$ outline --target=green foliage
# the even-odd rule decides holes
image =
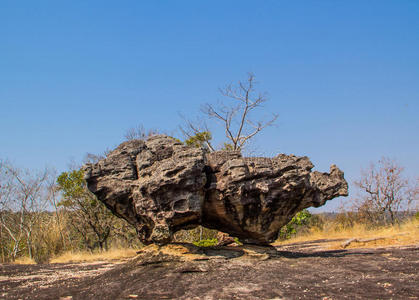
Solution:
[[[84,177],[84,170],[75,170],[70,172],[63,172],[57,179],[58,186],[64,197],[64,199],[59,204],[59,205],[67,208],[71,208],[75,206],[79,209],[81,205],[84,208],[95,208],[104,205],[100,202],[87,190],[87,186]]]
[[[224,145],[221,150],[228,151],[232,151],[234,150],[234,146],[232,144],[228,143],[224,143]]]
[[[415,214],[415,217],[418,221],[419,219],[419,211]]]
[[[212,239],[207,239],[194,242],[192,243],[196,246],[201,247],[209,247],[216,246],[218,243],[218,239],[214,238]]]
[[[207,131],[202,131],[204,132],[199,132],[185,140],[185,144],[189,146],[197,147],[206,147],[206,142],[210,141],[212,138],[212,137],[211,133]]]
[[[280,234],[280,238],[283,239],[287,239],[291,238],[291,236],[295,235],[300,228],[308,224],[310,220],[312,217],[312,215],[308,210],[304,209],[295,215],[290,222],[281,229]]]
[[[80,199],[85,198],[86,191],[85,188],[84,174],[83,170],[75,170],[71,172],[64,172],[57,178],[57,182],[61,191],[62,191],[65,200],[61,201],[59,205],[66,207],[70,207],[75,199]]]
[[[241,243],[240,240],[236,237],[234,237],[234,239],[235,243],[239,245],[243,245],[242,241]]]
[[[81,170],[76,170],[69,172],[63,172],[57,179],[58,186],[65,199],[58,204],[69,210],[69,222],[74,230],[82,237],[82,245],[92,251],[96,248],[103,249],[108,249],[108,239],[110,238],[116,217],[91,193],[87,190],[86,183],[84,179],[84,172]]]
[[[182,143],[183,143],[181,140],[175,137],[171,136],[168,136],[177,142]]]

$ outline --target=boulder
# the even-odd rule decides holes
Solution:
[[[125,219],[136,228],[140,240],[146,244],[154,243],[165,244],[171,241],[173,233],[181,229],[188,229],[200,225],[228,233],[246,243],[266,244],[275,240],[281,227],[288,223],[297,212],[312,206],[317,207],[336,197],[347,195],[347,185],[342,172],[336,166],[332,165],[329,173],[312,172],[313,165],[307,157],[281,154],[273,158],[257,157],[244,157],[237,151],[221,151],[209,153],[204,149],[187,146],[175,139],[164,135],[156,135],[145,141],[135,140],[124,142],[113,151],[104,159],[94,164],[84,165],[86,183],[90,191],[116,215]]]

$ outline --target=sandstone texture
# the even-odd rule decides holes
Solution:
[[[189,147],[170,137],[163,135],[156,135],[145,141],[135,140],[122,143],[104,159],[95,164],[89,164],[84,167],[88,188],[115,214],[125,219],[136,228],[140,240],[146,244],[152,243],[165,244],[171,241],[173,233],[181,229],[193,228],[198,225],[228,233],[246,243],[266,244],[275,240],[281,227],[288,223],[296,213],[305,208],[322,206],[327,200],[347,195],[347,185],[342,171],[332,164],[330,173],[312,172],[313,165],[307,157],[281,154],[273,158],[255,157],[243,157],[239,152],[223,151],[208,153],[205,149]]]
[[[317,240],[271,247],[252,245],[246,245],[234,247],[195,247],[191,244],[182,245],[178,244],[161,246],[151,245],[142,248],[137,257],[122,261],[113,260],[84,263],[22,264],[0,264],[0,299],[14,300],[59,299],[84,300],[88,299],[113,300],[139,299],[143,300],[172,299],[190,300],[199,299],[237,299],[244,300],[267,299],[398,299],[402,300],[419,298],[419,262],[418,257],[419,245],[370,248],[330,250],[337,240]]]

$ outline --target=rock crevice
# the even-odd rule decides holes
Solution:
[[[135,140],[122,143],[104,159],[97,163],[84,166],[85,176],[89,190],[93,193],[116,215],[125,219],[136,228],[140,240],[146,244],[153,243],[164,244],[170,242],[173,234],[178,230],[192,228],[199,225],[229,233],[248,243],[266,244],[275,240],[281,227],[288,223],[297,212],[312,206],[317,207],[336,197],[347,195],[347,185],[342,172],[333,164],[330,169],[330,173],[312,172],[313,165],[307,157],[280,154],[273,158],[257,157],[243,157],[239,152],[229,151],[222,151],[207,153],[204,149],[189,147],[168,136],[160,135],[151,137],[145,141]]]

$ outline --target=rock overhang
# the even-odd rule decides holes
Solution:
[[[94,164],[88,164],[84,166],[86,182],[89,190],[115,214],[125,219],[136,228],[140,240],[146,244],[153,243],[164,244],[169,242],[176,231],[200,225],[225,232],[237,237],[244,242],[263,244],[270,243],[277,238],[279,230],[290,221],[295,214],[305,208],[321,206],[327,201],[339,196],[346,196],[348,188],[343,172],[334,165],[330,167],[330,173],[312,172],[313,165],[307,157],[280,154],[273,158],[259,157],[244,157],[237,151],[220,151],[209,153],[204,149],[186,146],[177,140],[164,135],[149,137],[146,141],[138,140],[127,141],[121,144],[104,159]]]

